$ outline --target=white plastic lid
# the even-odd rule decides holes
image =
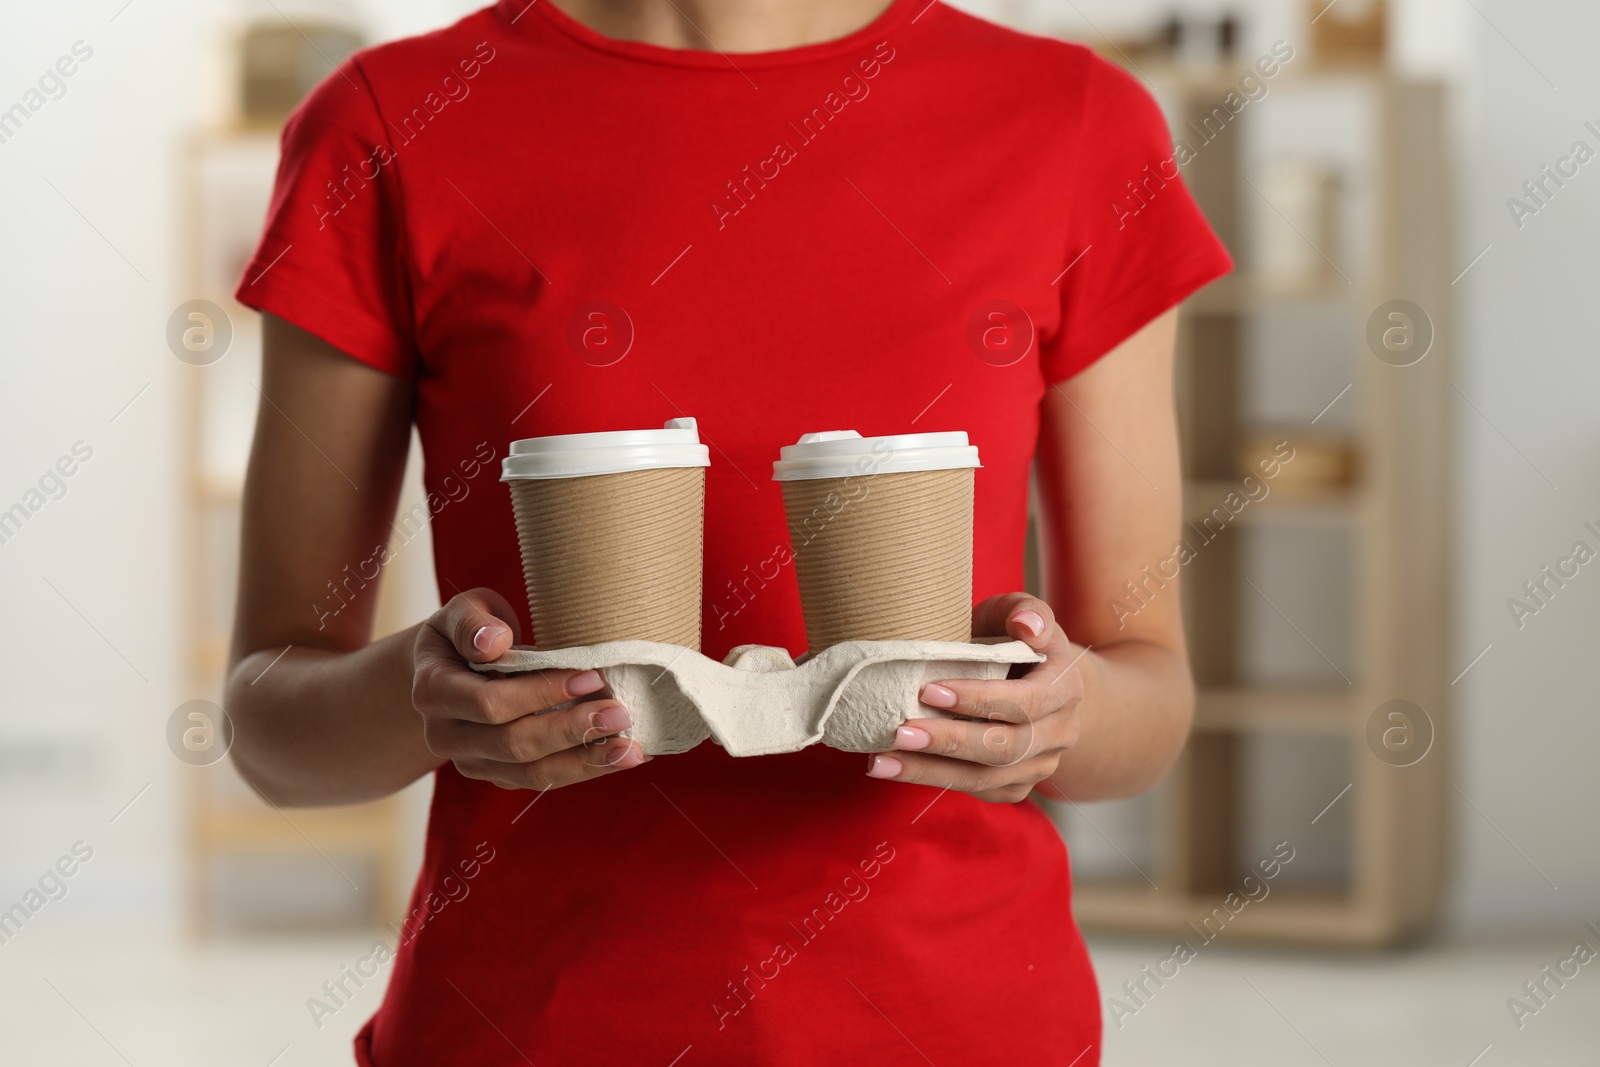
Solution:
[[[981,467],[977,446],[970,445],[965,431],[865,437],[852,430],[836,430],[804,434],[796,445],[782,447],[780,460],[774,463],[774,481],[783,481],[864,476],[879,473],[893,473]]]
[[[709,467],[709,449],[699,441],[695,418],[679,418],[666,421],[665,428],[584,433],[531,438],[512,442],[509,453],[502,461],[502,481],[580,477],[658,468]]]

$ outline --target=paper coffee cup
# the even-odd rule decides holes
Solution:
[[[535,648],[552,649],[620,640],[647,640],[700,649],[705,467],[709,466],[708,448],[699,441],[694,418],[667,421],[664,429],[590,433],[533,438],[513,442],[501,470],[513,500]]]
[[[795,445],[783,447],[773,478],[781,483],[810,651],[813,655],[834,644],[852,640],[911,640],[970,641],[974,472],[981,464],[964,431],[865,438],[848,430],[807,433]]]

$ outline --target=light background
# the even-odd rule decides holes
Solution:
[[[31,926],[177,930],[181,863],[179,767],[166,748],[163,727],[185,693],[179,615],[179,369],[163,339],[168,313],[190,295],[181,290],[175,169],[181,139],[204,119],[211,95],[207,57],[218,16],[233,6],[194,0],[71,1],[7,6],[0,15],[0,107],[8,106],[79,39],[95,48],[61,99],[52,101],[0,150],[0,509],[12,504],[77,440],[94,447],[64,499],[47,504],[0,553],[0,906],[12,902],[80,838],[96,855]],[[1456,288],[1456,382],[1467,398],[1456,406],[1453,661],[1459,670],[1491,646],[1455,687],[1454,858],[1447,913],[1452,930],[1570,930],[1600,916],[1600,849],[1596,849],[1600,740],[1600,568],[1587,568],[1519,632],[1505,602],[1600,519],[1600,359],[1596,359],[1596,243],[1600,236],[1600,164],[1591,164],[1519,232],[1504,202],[1600,119],[1600,7],[1586,0],[1404,0],[1395,6],[1400,69],[1445,76],[1455,89],[1458,266],[1490,248]],[[1088,39],[1170,11],[1221,13],[1219,4],[1038,0],[1026,5],[969,5],[989,17],[1048,19]],[[375,40],[426,30],[477,6],[436,0],[356,4]],[[1302,5],[1266,1],[1230,5],[1247,17],[1243,56],[1302,31]]]

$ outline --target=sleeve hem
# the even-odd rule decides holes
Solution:
[[[1179,304],[1199,289],[1233,270],[1232,258],[1218,245],[1185,259],[1163,276],[1145,279],[1106,301],[1107,305],[1123,308],[1119,313],[1102,319],[1101,324],[1062,353],[1054,368],[1045,367],[1046,382],[1052,385],[1065,381],[1086,369],[1163,313]]]
[[[313,285],[298,285],[291,281],[283,281],[281,276],[273,281],[258,278],[256,284],[242,280],[234,296],[241,303],[257,311],[271,314],[309,332],[354,359],[392,376],[409,379],[415,377],[415,356],[382,326],[359,310],[346,306],[337,307],[321,298]]]

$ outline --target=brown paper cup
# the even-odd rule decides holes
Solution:
[[[810,652],[814,655],[833,644],[853,640],[930,640],[968,642],[971,638],[972,557],[974,469],[966,468],[785,481],[781,482]]]
[[[552,649],[619,640],[648,640],[700,649],[704,494],[704,467],[669,467],[578,477],[511,480],[510,484],[536,648]]]

